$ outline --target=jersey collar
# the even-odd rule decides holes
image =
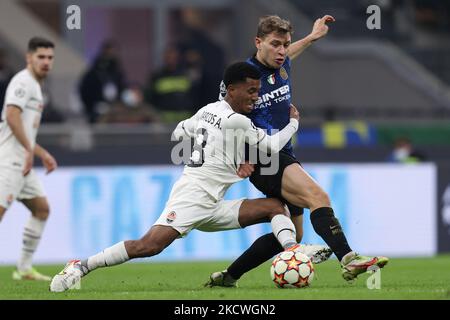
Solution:
[[[223,103],[224,103],[224,105],[232,111],[234,112],[234,111],[227,101],[225,99],[220,101]]]
[[[278,70],[282,67],[278,68],[275,68],[269,67],[261,63],[256,57],[256,52],[249,60],[258,67],[263,68],[267,70],[274,71]],[[289,57],[287,57],[285,61],[286,64],[287,59],[289,59]],[[284,65],[284,64],[282,65],[283,67]]]

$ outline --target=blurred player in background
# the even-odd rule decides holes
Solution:
[[[265,165],[258,164],[254,167],[250,164],[243,164],[239,171],[242,176],[249,176],[255,187],[269,197],[276,197],[288,205],[294,223],[296,227],[297,241],[300,242],[303,234],[303,208],[308,208],[311,212],[310,217],[312,225],[315,231],[328,245],[341,263],[343,277],[347,280],[352,280],[372,265],[383,266],[388,262],[386,257],[368,257],[359,255],[351,250],[340,224],[333,211],[329,197],[317,183],[302,167],[294,154],[290,140],[279,153],[279,171],[274,175],[267,175],[260,171]],[[301,40],[291,43],[293,28],[290,22],[274,15],[262,17],[259,22],[255,42],[257,53],[246,61],[257,67],[262,74],[261,81],[262,88],[259,94],[260,98],[249,117],[257,127],[266,129],[269,135],[272,130],[278,130],[284,127],[289,120],[289,109],[291,98],[290,69],[292,61],[315,41],[325,36],[328,31],[327,22],[335,22],[334,17],[327,15],[316,20],[310,34]],[[238,279],[245,273],[271,258],[282,250],[272,233],[261,236],[255,241],[250,248],[239,257],[224,271],[212,273],[206,286],[235,286]],[[324,261],[331,255],[331,251],[314,245],[317,249],[312,261],[316,263]],[[221,85],[221,97],[226,93],[226,89]],[[308,247],[303,245],[303,249]]]
[[[62,271],[54,277],[50,285],[50,290],[56,292],[65,291],[77,283],[83,276],[100,267],[117,265],[134,258],[150,257],[159,254],[177,238],[186,236],[193,228],[203,231],[218,231],[242,228],[257,223],[270,221],[275,238],[284,249],[297,247],[295,228],[284,205],[277,199],[272,198],[247,200],[248,199],[223,200],[224,195],[230,186],[243,179],[237,173],[239,163],[243,162],[245,142],[263,151],[277,154],[298,129],[299,114],[294,106],[290,107],[289,120],[286,126],[275,135],[269,136],[262,130],[255,127],[249,118],[241,114],[250,113],[257,99],[260,86],[260,73],[255,67],[245,62],[238,62],[228,67],[224,74],[224,82],[228,88],[224,100],[209,104],[202,108],[192,117],[179,123],[174,132],[174,138],[194,138],[195,142],[189,164],[185,166],[182,176],[174,185],[164,210],[159,218],[147,233],[139,240],[122,241],[85,260],[71,260]]]
[[[28,51],[26,55],[27,67],[12,78],[7,88],[0,123],[0,221],[7,210],[16,198],[20,201],[31,211],[31,216],[25,226],[23,234],[23,243],[21,256],[16,269],[13,273],[13,280],[39,280],[50,281],[51,278],[40,273],[32,267],[32,258],[39,243],[49,214],[49,205],[42,186],[33,168],[34,156],[38,156],[42,161],[48,173],[56,169],[57,163],[52,155],[36,143],[36,136],[39,127],[44,106],[41,85],[53,66],[54,52],[54,44],[43,38],[33,37],[28,44]]]

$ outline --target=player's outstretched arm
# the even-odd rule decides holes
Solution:
[[[261,150],[267,153],[276,153],[280,151],[292,137],[298,129],[299,123],[299,114],[295,106],[291,104],[290,115],[290,120],[289,124],[285,126],[282,130],[273,135],[268,135],[261,129],[255,127],[250,121],[250,128],[248,128],[246,135],[247,141],[245,141],[251,145],[255,145]]]
[[[311,33],[304,38],[297,41],[293,43],[289,46],[289,50],[288,55],[291,60],[296,58],[299,55],[315,41],[325,36],[328,32],[329,27],[325,24],[328,22],[334,22],[335,18],[330,15],[326,15],[321,18],[317,19],[316,20],[313,26]]]

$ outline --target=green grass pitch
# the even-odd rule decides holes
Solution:
[[[381,274],[381,289],[369,290],[366,285],[367,274],[362,274],[354,284],[348,284],[341,278],[339,266],[335,259],[315,266],[316,277],[310,287],[299,289],[277,289],[270,279],[268,262],[245,275],[239,282],[239,288],[204,288],[203,284],[211,272],[224,269],[229,262],[143,263],[129,263],[119,266],[96,270],[83,279],[80,290],[72,290],[62,293],[51,293],[48,289],[48,283],[28,281],[15,281],[10,278],[14,266],[0,266],[0,300],[13,299],[62,299],[66,300],[77,299],[91,300],[96,299],[116,299],[131,300],[142,299],[155,300],[159,299],[170,300],[184,299],[191,300],[224,300],[251,299],[260,300],[351,299],[450,299],[450,254],[431,258],[392,258]],[[41,272],[52,275],[62,270],[63,265],[37,266]]]

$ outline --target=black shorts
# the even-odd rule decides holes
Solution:
[[[279,151],[279,169],[276,174],[272,175],[261,175],[261,167],[270,167],[270,163],[266,165],[260,164],[255,164],[255,169],[251,176],[250,175],[250,180],[255,187],[264,194],[268,197],[272,197],[277,198],[288,206],[290,212],[292,216],[297,216],[303,214],[303,208],[298,207],[290,203],[282,197],[281,193],[282,185],[282,179],[285,168],[290,165],[297,162],[300,166],[300,162],[294,157],[283,151]]]

